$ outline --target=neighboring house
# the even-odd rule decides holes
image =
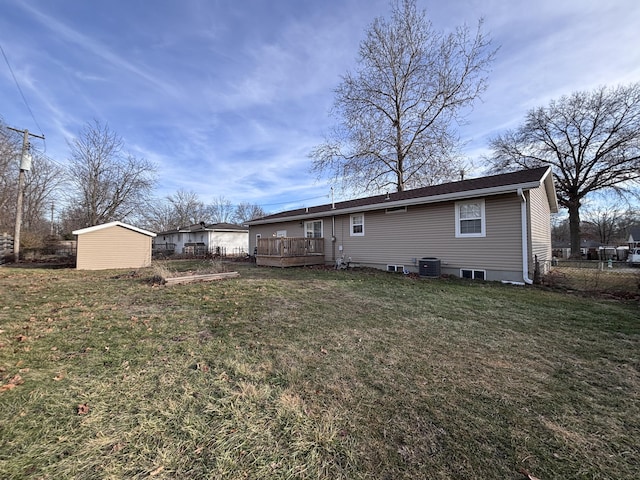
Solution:
[[[630,233],[628,241],[628,245],[630,249],[633,248],[640,248],[640,227],[633,227],[630,229]]]
[[[632,227],[630,230],[630,235],[628,241],[629,248],[628,251],[628,262],[632,265],[640,265],[640,227]]]
[[[290,237],[305,237],[302,248],[310,254],[303,261],[312,261],[311,254],[319,255],[323,263],[331,264],[349,260],[355,264],[393,271],[421,272],[422,259],[437,260],[440,273],[469,278],[530,283],[534,275],[534,258],[538,259],[543,270],[548,268],[552,257],[550,214],[559,211],[551,169],[546,167],[473,179],[284,212],[249,221],[250,251],[257,247],[257,264],[272,265],[271,257],[299,254],[300,245],[283,239]]]
[[[156,234],[115,220],[115,222],[99,225],[78,230],[72,232],[77,238],[77,253],[76,268],[82,270],[91,270],[147,267],[151,265],[152,241]]]
[[[162,252],[182,254],[198,254],[241,255],[248,253],[249,233],[248,228],[239,225],[227,223],[206,224],[202,223],[158,233],[154,243],[154,252]]]

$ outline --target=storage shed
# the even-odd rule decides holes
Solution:
[[[116,221],[71,232],[77,236],[77,255],[76,268],[82,270],[92,270],[148,267],[151,263],[152,241],[156,234],[121,222]]]

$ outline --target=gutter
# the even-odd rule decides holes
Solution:
[[[534,284],[532,279],[528,278],[528,242],[527,215],[527,201],[522,188],[518,188],[517,193],[522,198],[521,206],[522,246],[522,255],[523,281],[528,285]]]

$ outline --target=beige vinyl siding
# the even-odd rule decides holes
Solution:
[[[403,265],[417,268],[417,262],[424,257],[439,257],[444,268],[452,269],[469,268],[515,272],[522,271],[520,207],[520,200],[516,193],[485,198],[486,236],[477,238],[455,238],[455,201],[423,206],[409,206],[406,212],[387,213],[383,210],[364,213],[364,224],[365,236],[353,237],[349,235],[349,215],[336,217],[337,246],[342,245],[345,256],[357,263],[381,266],[388,264]]]
[[[259,234],[262,238],[275,237],[279,231],[286,231],[288,237],[304,237],[304,227],[300,221],[291,221],[289,222],[285,222],[261,225],[253,226],[250,227],[249,243],[250,249],[250,253],[252,253],[256,245],[256,236]],[[326,235],[326,229],[325,231],[325,237]]]
[[[333,263],[341,253],[337,250],[336,243],[331,241],[332,231],[332,217],[324,217],[310,218],[303,220],[252,226],[250,227],[249,242],[249,253],[252,255],[257,244],[256,237],[259,234],[262,238],[275,237],[279,231],[285,230],[287,233],[287,237],[305,237],[304,222],[321,220],[323,223],[322,227],[323,231],[325,258],[327,263]],[[348,227],[349,217],[347,217],[347,235],[348,233]]]
[[[151,251],[152,237],[120,226],[114,226],[109,228],[102,229],[78,235],[77,258],[77,269],[90,270],[128,268],[139,268],[149,266],[151,262]]]
[[[335,259],[332,257],[331,226],[331,217],[318,217],[295,221],[277,223],[252,226],[250,227],[249,242],[249,253],[252,254],[256,245],[256,236],[259,234],[262,238],[275,237],[279,231],[286,231],[288,237],[305,237],[304,222],[321,220],[323,223],[322,228],[324,241],[325,257],[328,262],[331,262]]]
[[[530,264],[533,265],[533,260],[537,254],[539,262],[550,261],[552,256],[551,237],[550,209],[546,191],[543,186],[529,191],[529,199],[530,233],[530,247],[531,257]]]

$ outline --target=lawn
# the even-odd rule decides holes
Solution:
[[[640,309],[638,303],[585,297],[538,288],[452,280],[423,280],[385,272],[261,268],[240,264],[228,266],[241,276],[222,281],[169,286],[152,285],[152,269],[135,272],[0,268],[0,478],[317,479],[558,479],[636,479],[640,468]],[[177,263],[170,268],[193,269],[193,264]]]

